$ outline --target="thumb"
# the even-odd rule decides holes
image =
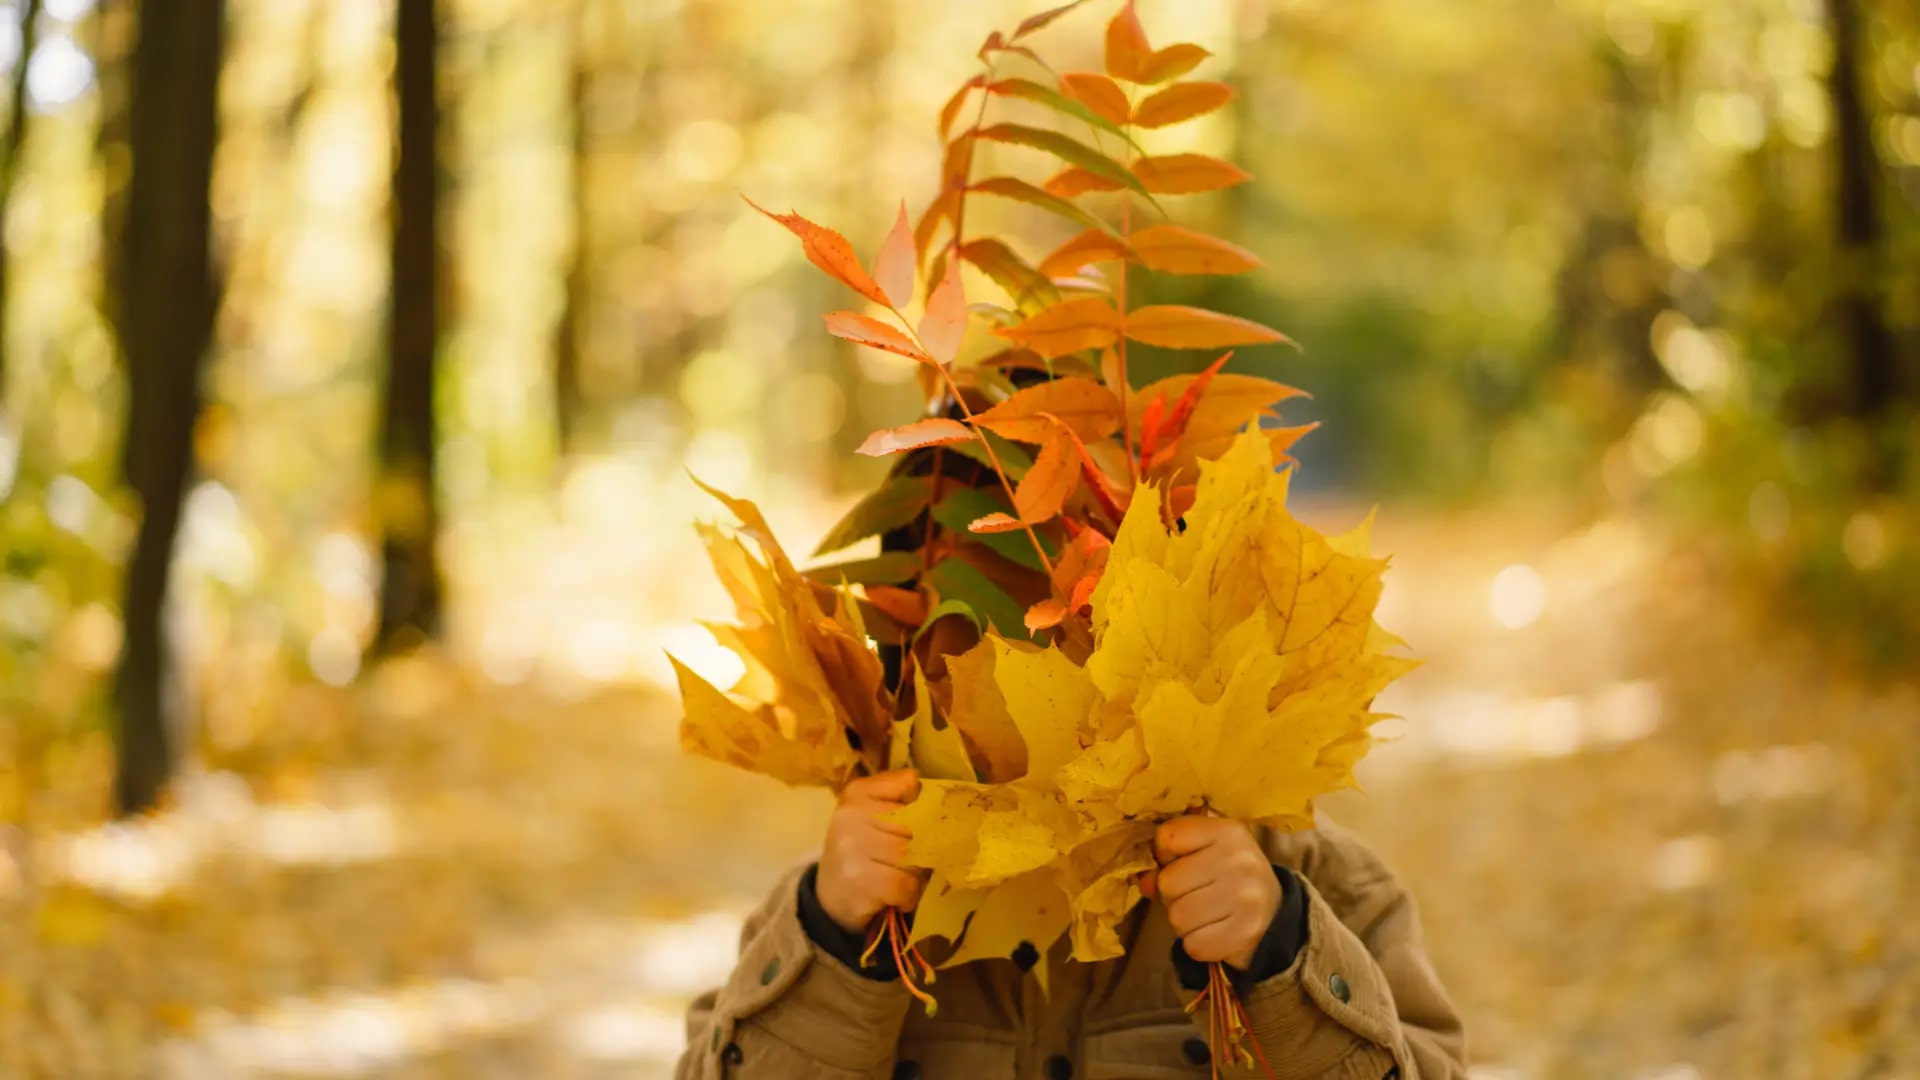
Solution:
[[[1150,900],[1157,899],[1157,869],[1150,869],[1142,873],[1139,884],[1142,894]]]
[[[856,782],[861,796],[889,802],[910,802],[918,793],[920,784],[917,772],[909,768],[883,772]]]

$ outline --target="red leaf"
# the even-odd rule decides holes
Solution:
[[[825,272],[870,300],[883,305],[888,302],[886,295],[862,267],[849,242],[840,233],[815,223],[796,213],[774,214],[743,196],[750,206],[780,224],[801,239],[807,258]]]
[[[961,422],[942,417],[931,417],[898,427],[874,432],[858,448],[859,453],[869,456],[882,456],[931,445],[970,441],[975,437],[973,431]]]
[[[934,363],[933,359],[924,352],[902,331],[870,317],[849,311],[829,313],[824,316],[829,332],[837,337],[870,347],[902,355],[923,363]]]

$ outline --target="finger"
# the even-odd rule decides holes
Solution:
[[[1192,959],[1205,963],[1225,961],[1231,958],[1236,949],[1236,939],[1235,928],[1229,920],[1223,920],[1183,936],[1180,943]]]
[[[842,793],[843,802],[849,799],[866,799],[875,801],[901,803],[910,801],[917,795],[919,788],[918,773],[911,769],[899,769],[857,779],[847,784]]]
[[[871,895],[885,905],[909,911],[916,905],[923,887],[921,880],[915,875],[904,870],[874,861],[869,868]]]
[[[1184,938],[1206,927],[1231,918],[1235,909],[1225,889],[1203,888],[1167,905],[1169,922],[1178,935]]]
[[[1222,836],[1223,827],[1231,827],[1233,823],[1222,819],[1208,818],[1195,815],[1186,815],[1165,821],[1154,831],[1154,852],[1163,866],[1181,856],[1211,845]]]
[[[882,833],[902,838],[910,838],[912,834],[908,826],[892,819],[890,815],[901,804],[871,803],[863,803],[851,808],[858,811],[862,823]]]
[[[908,838],[880,831],[876,831],[865,838],[861,846],[864,853],[869,859],[887,866],[904,870],[914,869],[908,865]]]
[[[1162,867],[1159,873],[1159,887],[1164,898],[1169,904],[1214,882],[1220,875],[1219,860],[1210,857],[1209,853],[1203,851],[1180,857]]]
[[[1149,900],[1156,899],[1158,895],[1158,883],[1159,871],[1150,869],[1142,873],[1139,882],[1139,887],[1143,895]]]

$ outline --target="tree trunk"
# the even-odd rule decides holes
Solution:
[[[1833,153],[1836,244],[1840,268],[1834,303],[1852,366],[1852,412],[1859,417],[1879,417],[1892,402],[1896,391],[1896,346],[1879,303],[1883,250],[1883,231],[1876,196],[1875,174],[1878,167],[1871,137],[1871,116],[1860,82],[1869,57],[1865,55],[1860,5],[1854,0],[1826,0],[1833,51],[1828,81],[1829,102],[1834,124]]]
[[[124,605],[125,635],[114,687],[119,730],[116,801],[123,814],[144,811],[156,804],[173,767],[167,689],[169,655],[164,610],[183,497],[192,465],[192,434],[200,403],[200,375],[212,332],[218,293],[212,263],[209,188],[217,139],[217,94],[224,30],[223,0],[170,0],[143,10],[134,51],[129,140],[131,159],[121,257],[120,323],[129,387],[123,470],[144,511],[127,572]]]
[[[27,73],[36,45],[38,26],[43,0],[26,0],[20,10],[19,31],[20,48],[16,59],[5,139],[4,159],[0,159],[0,236],[3,236],[12,193],[18,178],[28,119],[27,102]],[[4,244],[0,244],[0,409],[4,409],[9,356],[5,328],[10,307],[10,264]]]
[[[99,116],[94,149],[102,171],[98,225],[101,265],[99,306],[116,333],[125,337],[120,321],[120,298],[125,283],[121,247],[125,222],[131,150],[129,138],[132,54],[137,23],[132,0],[97,0],[89,25],[90,32],[89,51],[94,59]]]
[[[440,263],[437,223],[439,187],[437,151],[437,21],[435,0],[398,0],[396,21],[398,125],[398,151],[393,175],[389,341],[389,363],[379,447],[381,474],[378,496],[384,567],[375,653],[386,654],[412,647],[438,635],[440,625],[442,586],[435,548],[438,520],[435,478],[435,355],[439,333]]]
[[[574,19],[570,100],[573,125],[571,154],[570,253],[564,284],[564,305],[556,331],[554,378],[554,409],[560,454],[564,458],[576,450],[583,400],[580,371],[586,329],[587,293],[591,279],[591,214],[589,204],[588,162],[590,135],[586,112],[592,76],[588,41],[592,4],[582,1]]]

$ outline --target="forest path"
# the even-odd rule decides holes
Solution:
[[[1719,575],[1630,521],[1569,529],[1489,511],[1447,519],[1389,511],[1376,547],[1396,553],[1383,619],[1429,661],[1382,702],[1405,717],[1360,769],[1366,793],[1342,793],[1323,806],[1376,845],[1417,894],[1437,966],[1466,1014],[1481,1078],[1920,1077],[1920,785],[1920,698],[1912,685],[1876,687],[1837,673],[1803,633],[1722,592]],[[671,696],[644,688],[552,691],[494,684],[468,668],[425,658],[384,667],[354,691],[300,688],[280,706],[289,745],[242,768],[192,779],[177,810],[147,825],[20,839],[0,871],[0,1075],[195,1077],[662,1077],[671,1069],[686,998],[725,974],[741,914],[815,842],[827,801],[678,754]],[[1349,508],[1321,507],[1330,525],[1354,520]]]

